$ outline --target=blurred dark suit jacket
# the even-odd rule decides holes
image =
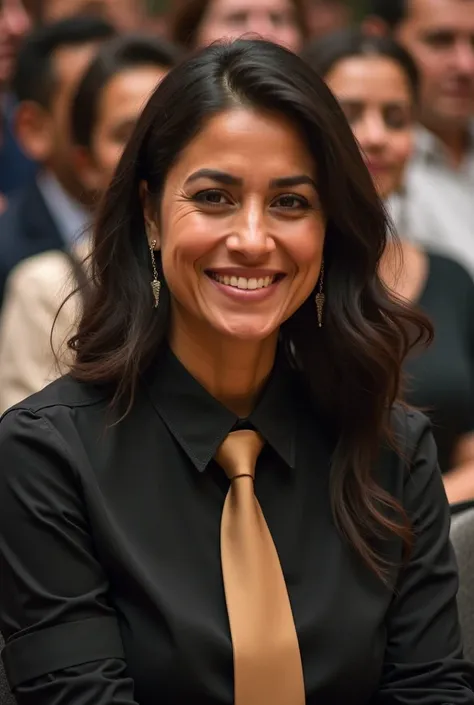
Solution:
[[[13,96],[7,95],[4,101],[0,118],[2,137],[0,141],[0,192],[6,196],[11,197],[18,191],[23,188],[33,180],[38,172],[38,165],[34,162],[30,160],[22,150],[16,139],[14,125],[14,116],[16,105]]]
[[[0,307],[2,303],[6,281],[11,271],[20,261],[48,250],[64,250],[64,241],[52,217],[35,180],[27,187],[15,196],[10,199],[8,208],[0,217]]]

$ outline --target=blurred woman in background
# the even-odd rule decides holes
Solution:
[[[390,240],[381,264],[381,274],[386,285],[400,297],[419,305],[433,322],[435,330],[434,344],[421,354],[412,356],[406,363],[408,401],[428,412],[431,418],[447,495],[451,505],[474,498],[474,284],[469,274],[457,263],[445,257],[423,251],[404,238],[410,234],[402,232],[401,250]],[[342,106],[355,134],[380,195],[385,201],[402,187],[405,167],[411,155],[418,94],[418,74],[415,64],[408,53],[389,38],[366,37],[359,30],[348,30],[327,37],[309,46],[304,53],[306,59],[326,81]]]
[[[81,280],[83,259],[88,255],[89,243],[85,236],[72,255],[59,251],[47,252],[22,262],[10,275],[0,321],[0,412],[41,388],[57,376],[63,368],[55,359],[56,353],[65,364],[69,355],[63,344],[73,331],[81,299],[74,295],[58,313],[59,305]],[[76,169],[81,173],[81,182],[99,197],[104,192],[111,180],[126,143],[145,102],[156,86],[180,56],[174,46],[160,39],[137,36],[125,36],[106,42],[90,65],[79,86],[73,103],[71,117],[73,137],[76,147]]]
[[[188,49],[192,49],[210,44],[215,41],[223,39],[235,39],[244,35],[253,34],[261,38],[280,44],[293,51],[298,52],[307,33],[306,16],[302,0],[176,0],[172,5],[170,21],[170,31],[172,40]]]

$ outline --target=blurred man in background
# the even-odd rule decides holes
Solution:
[[[12,85],[19,102],[16,113],[16,125],[18,138],[26,153],[41,166],[39,174],[31,184],[12,198],[7,209],[0,218],[0,302],[2,297],[5,281],[11,269],[21,260],[49,249],[69,249],[89,222],[89,195],[79,181],[73,167],[70,127],[70,104],[78,81],[97,49],[98,42],[115,35],[115,29],[103,19],[90,17],[74,17],[36,30],[26,39],[20,50]]]
[[[473,123],[474,101],[474,0],[372,0],[371,12],[365,23],[366,30],[372,32],[390,31],[412,53],[421,71],[420,127],[417,136],[416,151],[408,175],[406,186],[405,212],[400,214],[412,236],[424,244],[440,250],[449,252],[468,264],[474,274],[474,127]]]
[[[100,17],[113,24],[118,31],[128,32],[143,29],[146,23],[145,0],[25,0],[37,24],[49,24],[71,16],[84,15],[92,15]]]
[[[5,207],[6,201],[3,194],[7,194],[31,172],[30,164],[21,153],[16,144],[12,132],[12,119],[14,108],[14,102],[9,94],[9,85],[19,45],[22,39],[30,27],[30,19],[23,5],[22,0],[0,0],[0,212]]]
[[[307,12],[308,24],[309,32],[312,37],[320,37],[348,26],[351,22],[353,13],[348,0],[305,0]]]
[[[30,20],[21,0],[0,0],[0,86],[4,87],[9,81],[16,57],[19,45],[23,37],[30,27]]]

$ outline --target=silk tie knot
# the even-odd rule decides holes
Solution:
[[[263,447],[264,443],[263,439],[256,431],[248,430],[241,430],[232,432],[228,435],[219,448],[215,456],[216,461],[224,470],[228,478],[232,480],[242,476],[249,476],[255,479],[255,468],[258,457]]]

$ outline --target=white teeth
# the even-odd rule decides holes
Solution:
[[[268,276],[264,278],[250,278],[231,276],[232,277],[220,275],[216,273],[211,273],[210,276],[220,283],[225,285],[243,290],[254,290],[267,287],[275,281],[276,275]]]

